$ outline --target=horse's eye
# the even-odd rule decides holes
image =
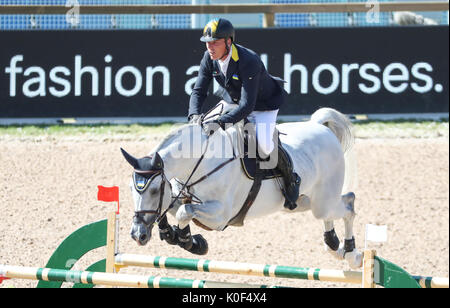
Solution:
[[[158,193],[158,189],[157,188],[154,188],[150,189],[150,194],[153,195],[157,194]]]

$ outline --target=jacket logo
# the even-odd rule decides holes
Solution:
[[[240,79],[238,77],[235,73],[232,77],[233,79],[238,80]]]

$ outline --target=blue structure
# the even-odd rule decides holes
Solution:
[[[218,16],[211,14],[178,14],[132,15],[128,14],[122,15],[81,15],[77,18],[70,19],[70,16],[62,15],[0,15],[0,30],[66,30],[70,29],[89,30],[143,29],[165,29],[200,28],[210,19]],[[381,12],[374,19],[370,14],[364,13],[275,13],[275,27],[336,27],[359,26],[381,26],[392,25],[391,13]],[[316,3],[343,2],[359,2],[363,0],[228,0],[0,0],[0,5],[62,5],[78,3],[82,5],[119,5],[142,4],[207,4],[230,3],[303,3],[312,2]],[[228,18],[238,27],[262,27],[263,19],[263,14],[230,14],[220,16]],[[440,24],[448,24],[448,12],[433,12],[432,16],[427,16],[435,19]],[[393,0],[378,0],[380,2],[391,1]]]

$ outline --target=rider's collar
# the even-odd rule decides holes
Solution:
[[[239,56],[238,51],[234,43],[233,42],[231,49],[232,59],[236,62],[240,61],[239,60]]]

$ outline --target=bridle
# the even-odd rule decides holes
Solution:
[[[156,224],[162,219],[163,215],[161,215],[165,189],[165,184],[167,181],[171,187],[170,183],[167,179],[164,173],[164,169],[162,168],[157,170],[150,170],[146,171],[142,170],[134,170],[133,179],[134,184],[134,188],[141,194],[145,192],[152,181],[160,174],[162,178],[159,191],[160,191],[160,194],[158,206],[156,210],[143,210],[135,211],[134,219],[139,223],[142,223],[148,226],[149,224],[145,222],[144,217],[147,214],[152,214],[157,215]],[[151,176],[141,188],[136,182],[136,175],[147,176]],[[176,199],[170,204],[169,208],[171,208],[176,200]],[[164,217],[166,213],[165,211]]]

